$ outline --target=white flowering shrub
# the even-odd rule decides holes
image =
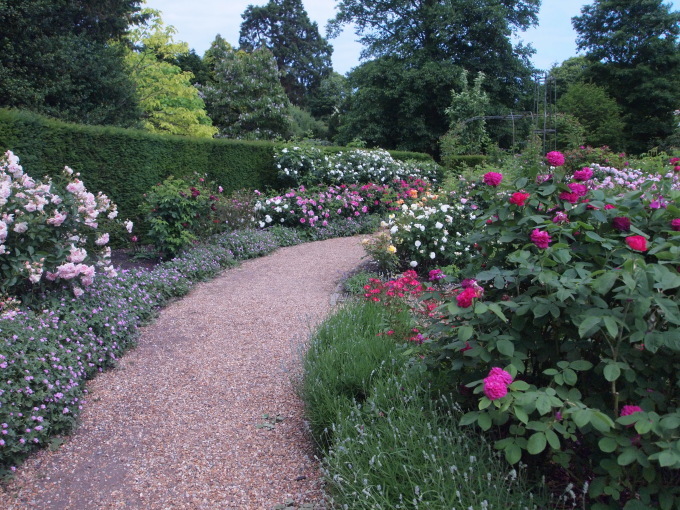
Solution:
[[[110,261],[109,235],[98,231],[99,221],[105,217],[112,221],[117,215],[117,209],[107,196],[100,192],[96,196],[88,191],[78,174],[68,167],[64,168],[61,178],[55,182],[48,178],[38,183],[24,172],[18,157],[8,150],[0,160],[0,294],[17,297],[28,303],[32,295],[52,285],[68,283],[77,297],[93,282],[97,268],[109,275],[116,275]],[[126,222],[125,228],[131,232],[132,222]]]
[[[397,255],[402,263],[422,273],[430,269],[453,265],[460,268],[466,265],[475,251],[466,238],[478,214],[474,205],[463,199],[454,199],[450,196],[429,195],[414,203],[402,205],[400,211],[390,217],[388,224]]]
[[[434,183],[440,179],[441,167],[433,162],[408,161],[404,162],[396,160],[385,150],[369,150],[357,149],[330,154],[326,154],[314,147],[289,146],[275,152],[275,163],[278,170],[278,177],[282,184],[290,186],[325,184],[363,184],[367,183],[390,184],[397,180],[422,178]]]

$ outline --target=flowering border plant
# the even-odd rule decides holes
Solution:
[[[680,366],[680,210],[672,178],[646,182],[637,190],[617,195],[588,187],[588,172],[564,174],[562,167],[552,166],[539,175],[517,180],[511,193],[497,193],[498,176],[490,176],[479,190],[480,200],[488,204],[471,239],[486,253],[484,270],[477,264],[474,290],[461,292],[440,307],[426,334],[430,350],[426,361],[432,369],[445,371],[459,393],[461,404],[468,410],[461,422],[488,430],[494,427],[500,437],[495,444],[514,465],[525,455],[541,455],[570,473],[572,481],[584,484],[594,508],[676,508],[680,500],[678,485],[680,462],[680,412],[679,408]]]
[[[0,160],[0,294],[20,297],[26,304],[49,288],[68,283],[77,297],[83,294],[83,288],[92,284],[97,268],[109,275],[116,275],[110,263],[109,233],[98,231],[99,222],[103,219],[113,220],[117,215],[116,207],[105,194],[99,193],[95,196],[87,190],[78,173],[65,166],[61,177],[55,180],[47,179],[37,182],[22,170],[18,157],[8,150]],[[129,233],[132,228],[132,222],[125,222]]]

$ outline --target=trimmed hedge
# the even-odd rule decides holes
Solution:
[[[441,164],[448,170],[460,170],[471,169],[481,165],[487,161],[488,157],[483,155],[460,155],[458,156],[449,156],[443,159]]]
[[[139,130],[72,124],[52,119],[28,112],[0,108],[0,153],[10,149],[18,156],[25,172],[37,179],[45,175],[57,176],[66,164],[80,174],[90,190],[104,192],[117,204],[121,218],[137,219],[143,196],[151,187],[171,175],[182,177],[194,173],[205,174],[228,192],[240,189],[278,188],[277,173],[274,163],[274,150],[282,144],[266,141],[250,141],[197,138],[155,134]],[[430,155],[403,151],[389,151],[395,159],[406,160],[432,161]],[[319,147],[324,151],[330,153],[349,150],[345,147]]]
[[[273,164],[274,143],[267,142],[207,139],[155,134],[139,130],[70,124],[22,111],[0,109],[0,151],[11,150],[18,156],[25,171],[34,178],[50,175],[57,176],[66,164],[81,174],[89,189],[106,193],[118,206],[121,217],[135,217],[144,194],[154,185],[172,174],[179,177],[197,173],[204,174],[224,187],[227,192],[244,188],[254,189],[276,186],[276,170]]]

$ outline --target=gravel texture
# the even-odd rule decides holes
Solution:
[[[116,369],[103,373],[88,384],[89,393],[78,430],[56,451],[41,450],[18,469],[16,478],[0,491],[0,507],[8,509],[257,509],[322,507],[322,489],[318,464],[303,418],[303,407],[295,392],[295,381],[300,372],[301,351],[312,327],[329,314],[331,297],[343,275],[360,264],[363,253],[359,237],[334,239],[280,249],[268,256],[245,262],[211,281],[197,285],[188,296],[167,306],[153,324],[144,328],[137,348],[126,354]]]

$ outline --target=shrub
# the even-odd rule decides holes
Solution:
[[[117,216],[117,208],[102,192],[96,196],[88,191],[76,172],[66,166],[60,179],[56,180],[46,179],[40,184],[23,172],[18,158],[8,150],[0,160],[0,295],[13,295],[28,303],[48,288],[68,283],[77,297],[83,293],[83,288],[93,284],[97,267],[106,274],[116,274],[109,262],[110,248],[106,247],[110,234],[97,231],[98,224],[106,215],[111,220]]]
[[[677,391],[680,371],[680,312],[678,305],[680,282],[680,211],[676,204],[680,196],[674,176],[646,182],[637,190],[617,195],[590,188],[587,172],[564,174],[562,168],[554,167],[515,181],[511,192],[497,192],[498,179],[487,174],[478,194],[488,205],[471,239],[483,248],[485,269],[474,274],[474,283],[447,296],[427,334],[432,340],[428,364],[446,372],[466,411],[461,424],[475,424],[502,436],[494,444],[513,465],[528,453],[562,466],[576,484],[586,485],[594,508],[675,508],[680,500],[677,483],[680,464],[680,416]]]

